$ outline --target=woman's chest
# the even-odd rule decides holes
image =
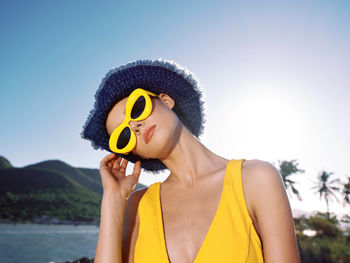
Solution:
[[[248,258],[248,251],[252,251],[250,256],[254,258],[252,245],[259,250],[256,240],[251,240],[252,229],[249,217],[252,213],[250,199],[246,194],[251,190],[244,190],[244,198],[242,185],[250,182],[240,180],[240,171],[231,166],[227,174],[225,184],[220,178],[190,191],[175,189],[170,184],[158,183],[151,186],[139,207],[140,217],[140,227],[135,254],[139,260],[151,260],[155,262],[218,262],[218,257],[223,262],[231,261],[238,262],[245,262]]]
[[[210,191],[188,196],[185,194],[181,197],[174,198],[168,197],[167,199],[165,196],[161,202],[162,207],[163,231],[167,251],[170,262],[193,262],[206,236],[217,210],[221,195],[221,190],[216,191]]]
[[[165,188],[160,193],[160,198],[163,227],[163,233],[167,252],[170,262],[174,263],[179,262],[194,262],[206,239],[209,231],[213,226],[214,220],[218,213],[224,198],[231,198],[223,194],[224,180],[217,178],[197,188],[190,191],[183,191],[175,190],[176,195],[172,195],[170,191]],[[242,184],[245,184],[246,202],[249,213],[254,223],[253,210],[249,196],[250,191],[248,190],[247,179]]]

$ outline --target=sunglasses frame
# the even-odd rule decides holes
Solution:
[[[123,122],[115,128],[110,137],[109,142],[109,146],[112,151],[116,153],[128,154],[135,147],[136,143],[136,136],[134,132],[131,128],[129,124],[130,121],[139,121],[147,118],[151,114],[152,110],[152,102],[150,96],[156,97],[159,96],[152,92],[139,88],[133,91],[129,96],[125,108],[125,116]],[[132,119],[131,116],[132,109],[137,99],[143,95],[145,99],[145,107],[142,113],[138,118]],[[117,149],[117,144],[119,137],[121,133],[125,127],[128,127],[130,131],[130,137],[129,141],[125,147],[121,149]]]

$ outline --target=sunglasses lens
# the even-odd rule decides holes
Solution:
[[[144,111],[146,102],[144,96],[140,96],[136,101],[133,106],[132,109],[131,114],[131,118],[134,119],[138,118],[143,112]]]
[[[117,142],[117,147],[118,149],[122,149],[127,146],[127,145],[129,142],[131,134],[131,132],[129,128],[130,127],[125,127],[120,134]]]

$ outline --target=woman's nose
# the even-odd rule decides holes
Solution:
[[[137,134],[139,134],[142,128],[143,124],[143,122],[134,121],[130,121],[129,126],[130,124],[131,129]]]

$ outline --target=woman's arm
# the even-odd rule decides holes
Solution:
[[[252,197],[254,211],[257,221],[260,236],[263,246],[264,262],[269,263],[300,263],[299,251],[297,244],[294,223],[290,205],[284,186],[283,181],[278,171],[273,165],[268,162],[258,160],[249,169],[249,183],[254,184],[250,186],[255,190]]]
[[[123,230],[124,218],[125,212],[129,198],[138,181],[140,175],[141,167],[140,161],[136,162],[133,168],[133,174],[126,176],[125,172],[129,161],[114,154],[109,154],[104,157],[100,163],[100,172],[103,188],[103,195],[101,205],[101,213],[100,226],[94,262],[97,263],[122,263],[122,252]]]
[[[125,209],[127,204],[127,200],[124,200],[115,196],[104,193],[101,204],[101,212],[100,227],[94,261],[95,263],[101,262],[105,263],[109,262],[122,263],[122,237],[123,225]]]

